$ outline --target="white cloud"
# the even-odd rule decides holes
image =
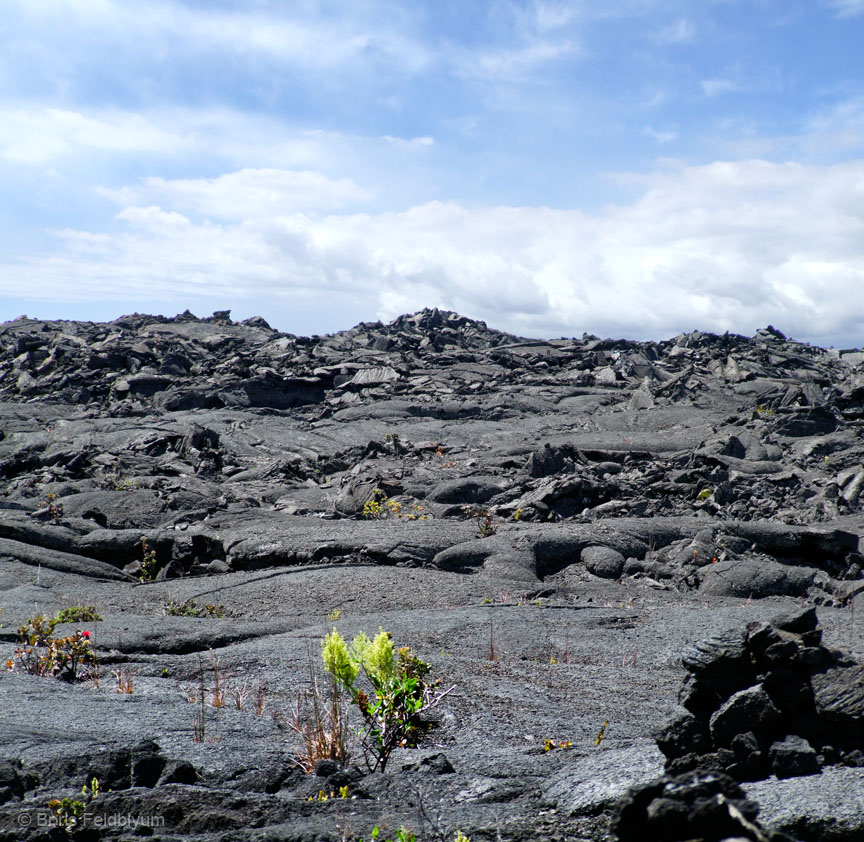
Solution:
[[[678,136],[677,131],[667,130],[655,130],[651,125],[643,127],[643,133],[659,144],[665,144],[675,140]]]
[[[434,139],[429,136],[423,136],[407,139],[385,135],[380,138],[386,142],[402,148],[413,149],[426,147],[430,147],[434,145]]]
[[[692,21],[685,18],[679,18],[667,26],[659,30],[655,35],[655,39],[658,43],[665,44],[688,44],[693,42],[695,38],[696,30],[695,26]]]
[[[700,86],[704,95],[709,98],[734,91],[737,87],[735,83],[729,79],[719,78],[708,79],[700,80]]]
[[[540,32],[564,28],[576,15],[576,9],[570,4],[563,2],[551,2],[547,0],[535,0],[533,10],[536,17],[536,27]]]
[[[533,40],[529,43],[514,47],[491,49],[477,52],[463,53],[457,60],[457,69],[465,75],[483,77],[497,82],[518,81],[533,74],[537,70],[551,63],[580,53],[577,45],[570,41]]]
[[[352,14],[350,7],[341,8],[339,15],[328,18],[313,6],[293,3],[290,15],[278,5],[271,12],[265,4],[241,4],[239,9],[202,8],[171,0],[96,0],[71,4],[63,0],[40,0],[38,4],[24,0],[7,0],[32,27],[44,26],[48,32],[62,33],[64,47],[68,48],[70,32],[76,33],[75,41],[83,46],[94,40],[105,40],[124,50],[139,52],[143,48],[157,50],[161,58],[198,56],[205,54],[216,56],[248,56],[285,66],[293,65],[307,71],[337,68],[359,58],[374,63],[385,62],[398,66],[402,72],[414,72],[424,67],[429,57],[423,44],[412,38],[399,25],[406,16],[385,5],[367,4],[364,9]]]
[[[864,149],[864,97],[856,97],[838,102],[812,115],[805,125],[806,132],[805,137],[811,145],[847,154],[851,151]]]
[[[168,161],[194,175],[202,171],[219,171],[229,167],[272,170],[317,171],[325,169],[334,173],[362,170],[371,181],[381,182],[380,174],[389,172],[397,164],[405,168],[435,147],[435,139],[427,135],[405,138],[388,135],[374,136],[298,128],[269,115],[257,115],[226,108],[216,109],[167,108],[140,113],[121,109],[90,109],[83,112],[42,107],[0,108],[0,166],[5,161],[7,167],[58,165],[66,177],[74,178],[79,167],[100,168],[103,183],[110,181],[111,172],[140,167],[142,159]],[[349,187],[345,179],[336,179],[340,186],[331,188],[332,200],[315,206],[334,210],[367,195]],[[321,197],[324,185],[318,184],[314,192]],[[130,204],[139,201],[128,193]],[[307,193],[312,185],[307,176]]]
[[[191,143],[191,138],[159,126],[143,115],[116,110],[87,115],[75,111],[51,108],[0,109],[0,157],[19,163],[44,163],[80,148],[104,152],[155,152],[170,154]]]
[[[202,216],[228,220],[261,219],[274,216],[335,210],[370,199],[371,195],[350,179],[330,179],[317,172],[248,168],[209,179],[165,179],[158,177],[145,178],[139,185],[112,190],[104,189],[99,192],[122,204],[135,205],[160,202]]]
[[[864,14],[864,0],[824,0],[826,6],[834,11],[837,16],[843,18],[856,16],[860,14]]]
[[[169,296],[181,311],[203,289],[236,302],[255,300],[264,312],[278,301],[336,298],[355,303],[358,318],[389,317],[430,304],[450,308],[487,320],[490,324],[529,335],[580,335],[582,331],[636,337],[666,337],[691,328],[749,333],[769,322],[796,337],[813,341],[837,341],[864,336],[864,160],[826,167],[754,160],[675,168],[641,178],[645,189],[638,201],[593,213],[532,207],[467,208],[453,203],[426,203],[402,212],[275,216],[267,212],[270,202],[244,199],[252,174],[194,185],[162,182],[164,206],[133,206],[120,213],[127,230],[114,234],[64,230],[55,254],[0,267],[0,294],[67,300]],[[229,203],[231,192],[253,214],[241,220],[195,222],[181,211],[183,204]]]

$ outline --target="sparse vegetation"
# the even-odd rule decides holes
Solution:
[[[134,481],[116,472],[112,472],[107,474],[103,481],[103,485],[107,490],[118,491],[132,491],[138,489],[138,484]]]
[[[141,539],[142,557],[140,570],[138,578],[142,582],[147,582],[154,581],[159,571],[159,566],[157,560],[157,555],[155,549],[151,549],[145,537]]]
[[[104,621],[104,618],[97,612],[94,606],[73,605],[59,611],[53,620],[54,624]]]
[[[170,599],[163,606],[163,611],[166,616],[181,616],[195,618],[223,618],[227,613],[224,605],[207,603],[203,607],[199,607],[194,599],[188,599],[182,602]]]
[[[494,515],[488,510],[474,507],[470,505],[463,505],[462,510],[466,516],[475,520],[480,537],[485,538],[493,536],[497,533],[497,526],[494,521]]]
[[[87,804],[81,800],[65,797],[61,799],[53,799],[49,802],[49,806],[57,818],[59,825],[68,833],[72,833],[82,818],[86,809]]]
[[[350,744],[351,733],[348,720],[348,710],[343,692],[336,677],[332,673],[322,682],[315,665],[315,660],[309,652],[308,666],[309,674],[309,687],[299,693],[288,726],[299,736],[301,746],[295,762],[308,774],[314,773],[317,762],[322,759],[329,759],[345,765],[351,757]]]
[[[131,695],[134,691],[134,677],[132,672],[128,665],[122,665],[112,672],[116,678],[116,691],[118,694]]]
[[[307,801],[318,801],[322,802],[337,798],[344,799],[349,797],[349,786],[342,786],[336,791],[328,792],[324,790],[319,790],[317,795],[310,795],[307,799]]]
[[[410,509],[406,511],[401,503],[393,498],[387,496],[385,492],[377,487],[373,493],[373,497],[366,501],[363,508],[363,517],[367,519],[382,520],[389,518],[411,520],[424,520],[428,517],[424,512],[423,507],[418,504],[413,504]]]
[[[595,739],[595,746],[599,746],[605,737],[606,736],[606,732],[609,726],[609,722],[610,721],[606,720],[601,727]]]
[[[63,516],[64,512],[63,504],[59,500],[59,495],[56,493],[49,493],[41,500],[38,509],[32,514],[37,517],[45,515],[51,518],[54,523],[59,523]]]
[[[15,651],[13,658],[6,661],[6,669],[14,669],[16,665],[29,674],[47,677],[52,677],[71,682],[78,682],[94,676],[97,663],[90,642],[91,632],[86,630],[79,630],[66,637],[52,637],[57,619],[48,619],[38,614],[18,629],[19,646]]]
[[[58,799],[52,799],[48,805],[57,818],[58,824],[69,834],[73,833],[83,817],[89,803],[99,796],[101,790],[98,778],[93,777],[89,785],[85,784],[81,791],[86,800],[74,799],[66,797]]]
[[[349,647],[335,627],[322,643],[322,655],[326,671],[334,677],[340,688],[349,694],[364,720],[365,728],[358,734],[370,769],[384,771],[392,751],[398,747],[416,747],[428,727],[421,715],[437,705],[454,687],[437,693],[438,681],[429,682],[430,665],[414,656],[409,647],[394,649],[391,635],[382,628],[372,641],[363,633],[356,636]],[[357,687],[357,679],[362,672],[371,688],[371,694]]]
[[[380,833],[380,828],[376,825],[370,834],[370,842],[417,842],[416,834],[402,826],[396,832],[395,836],[391,839],[379,839]],[[357,842],[364,842],[362,836]]]

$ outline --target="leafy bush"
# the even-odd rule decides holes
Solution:
[[[181,616],[197,618],[222,618],[226,613],[225,605],[206,604],[202,607],[198,607],[194,599],[188,599],[183,602],[171,600],[164,604],[163,611],[166,616]]]
[[[370,835],[370,842],[416,842],[416,835],[411,831],[407,829],[403,826],[398,829],[394,838],[383,840],[379,839],[380,833],[380,828],[376,825],[373,829]],[[362,836],[357,842],[364,842]]]
[[[142,560],[138,578],[142,582],[147,582],[154,581],[159,571],[159,565],[155,549],[150,548],[146,538],[142,538],[141,542],[142,552]]]
[[[412,520],[426,520],[427,516],[424,512],[423,507],[415,503],[408,511],[403,511],[403,504],[393,498],[388,497],[386,493],[377,487],[373,492],[373,496],[364,505],[362,514],[366,519],[381,520],[390,518]]]
[[[64,509],[63,504],[59,500],[59,495],[56,493],[49,493],[40,501],[39,508],[33,515],[37,517],[47,515],[52,519],[54,523],[59,523],[63,517]]]
[[[85,784],[80,793],[86,797],[86,801],[66,797],[51,800],[48,805],[57,817],[58,824],[71,834],[75,829],[83,817],[89,803],[100,795],[100,787],[98,779],[93,777],[89,787]]]
[[[42,676],[52,677],[71,682],[80,681],[92,674],[96,668],[96,660],[90,642],[90,632],[78,630],[72,635],[60,638],[52,637],[57,621],[38,614],[18,629],[19,645],[14,654],[14,661],[7,661],[6,667],[10,669],[17,663],[26,673]]]
[[[394,649],[391,635],[382,628],[372,641],[362,632],[356,636],[349,647],[336,628],[322,642],[322,655],[325,667],[341,689],[348,693],[363,717],[365,728],[359,735],[370,770],[384,771],[391,753],[397,747],[416,747],[428,727],[421,717],[424,712],[436,706],[454,687],[440,693],[435,693],[439,683],[427,681],[430,665],[414,656],[409,647]],[[357,687],[357,679],[362,671],[371,688],[371,694]]]
[[[74,605],[60,610],[53,620],[53,624],[103,621],[104,618],[98,614],[94,606],[88,606]]]
[[[496,534],[498,528],[494,521],[492,512],[481,508],[477,508],[466,504],[461,507],[466,516],[475,520],[480,537],[485,538],[490,537]],[[521,509],[518,509],[519,514],[521,515]]]

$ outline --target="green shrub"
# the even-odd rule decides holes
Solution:
[[[159,566],[155,549],[150,548],[146,538],[142,538],[141,542],[142,552],[142,558],[140,570],[138,578],[142,582],[147,582],[154,581],[159,571]]]
[[[73,635],[60,638],[52,637],[57,621],[38,614],[18,629],[19,645],[14,654],[14,661],[10,660],[6,662],[7,669],[12,669],[16,664],[28,674],[51,677],[72,682],[82,680],[94,674],[96,669],[96,660],[90,642],[90,631],[77,630]]]
[[[58,824],[69,833],[73,833],[84,815],[88,804],[100,795],[100,787],[98,779],[93,777],[89,786],[85,784],[80,793],[88,800],[83,801],[66,797],[59,799],[52,799],[48,805],[57,817]]]
[[[475,520],[480,537],[485,538],[490,537],[496,534],[498,528],[494,521],[492,512],[481,508],[477,508],[466,504],[461,507],[466,516]],[[521,508],[518,512],[521,517]]]
[[[225,605],[206,604],[202,607],[198,607],[194,599],[188,599],[183,602],[170,600],[164,604],[163,611],[166,616],[181,616],[197,618],[222,618],[226,613]]]
[[[393,498],[388,497],[386,493],[377,487],[373,492],[373,496],[364,505],[362,514],[365,519],[382,520],[390,518],[412,520],[426,520],[427,516],[424,512],[423,507],[415,503],[408,511],[404,511],[401,503]]]
[[[104,619],[96,610],[94,606],[88,606],[74,605],[63,609],[58,612],[53,621],[56,624],[67,623],[90,622],[102,621]]]
[[[428,727],[421,715],[438,704],[454,687],[442,693],[436,693],[439,682],[430,682],[427,677],[430,671],[430,665],[414,656],[408,646],[395,651],[390,633],[381,630],[372,641],[363,632],[356,636],[349,647],[336,628],[322,642],[322,656],[326,670],[349,695],[363,717],[365,728],[359,735],[370,770],[384,771],[391,753],[397,747],[415,748]],[[372,691],[367,693],[356,685],[362,671]]]

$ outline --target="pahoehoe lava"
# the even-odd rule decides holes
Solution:
[[[108,323],[20,319],[0,325],[0,618],[0,674],[0,841],[151,838],[202,842],[366,839],[377,824],[388,839],[403,825],[423,840],[565,840],[864,839],[864,672],[861,625],[864,585],[864,351],[824,349],[791,340],[771,326],[750,337],[692,332],[659,343],[576,337],[542,341],[513,336],[452,312],[425,311],[324,336],[299,337],[274,330],[261,318],[129,315]],[[285,723],[333,624],[347,637],[385,627],[398,645],[409,645],[453,691],[437,709],[421,747],[397,749],[385,772],[367,773],[359,747],[349,765],[306,776],[295,764],[296,737]],[[58,635],[89,630],[100,666],[98,687],[28,674],[14,659],[20,625],[75,605],[93,605],[103,620],[57,625]],[[77,797],[95,777],[101,789],[77,829],[57,828],[49,801]],[[216,681],[226,693],[223,707],[195,703]]]

